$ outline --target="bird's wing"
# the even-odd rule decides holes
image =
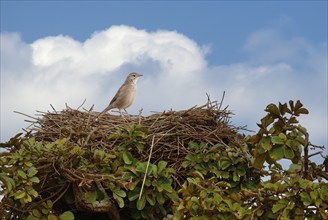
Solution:
[[[123,84],[119,89],[115,95],[110,102],[109,106],[110,105],[113,104],[118,98],[121,94],[123,90],[124,90],[127,85],[125,84]]]

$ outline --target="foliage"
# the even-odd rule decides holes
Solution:
[[[119,128],[107,136],[108,143],[114,143],[112,148],[89,148],[77,141],[73,143],[70,135],[51,141],[40,140],[32,134],[18,135],[6,143],[2,143],[0,147],[7,151],[0,153],[0,181],[5,194],[0,204],[0,219],[57,219],[62,220],[79,219],[91,212],[94,218],[101,216],[110,219],[162,219],[167,216],[178,219],[328,219],[328,187],[326,169],[328,159],[320,166],[309,159],[320,152],[309,154],[309,150],[321,148],[310,143],[308,132],[298,123],[298,116],[309,113],[299,101],[280,104],[279,105],[269,104],[265,110],[267,114],[258,125],[260,130],[254,135],[242,137],[242,141],[221,141],[217,143],[194,141],[186,143],[180,168],[176,166],[169,158],[153,158],[146,146],[154,135],[149,132],[150,127],[134,124]],[[289,161],[289,169],[282,166]]]

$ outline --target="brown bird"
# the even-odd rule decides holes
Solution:
[[[134,72],[128,75],[124,83],[123,84],[119,89],[114,97],[110,102],[108,106],[99,114],[97,118],[101,117],[103,114],[112,109],[117,108],[121,112],[122,108],[127,114],[126,108],[130,107],[132,104],[136,96],[137,86],[137,81],[140,76],[142,76],[141,74]]]

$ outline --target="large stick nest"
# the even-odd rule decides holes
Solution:
[[[69,137],[69,142],[73,145],[77,144],[85,148],[92,149],[96,148],[106,151],[111,151],[115,147],[119,146],[126,140],[121,138],[110,138],[120,130],[123,130],[132,125],[141,125],[147,129],[148,137],[144,143],[144,152],[141,153],[132,149],[133,156],[141,160],[146,161],[149,156],[152,143],[152,138],[154,137],[153,151],[151,157],[151,162],[157,162],[160,160],[164,160],[180,174],[176,181],[181,184],[179,180],[183,181],[184,177],[183,172],[179,172],[182,168],[181,164],[185,157],[190,152],[188,149],[188,143],[193,142],[203,142],[210,145],[221,144],[226,145],[231,143],[240,148],[240,143],[241,137],[238,133],[239,128],[230,125],[229,120],[232,113],[227,108],[221,109],[220,103],[208,100],[207,104],[200,106],[195,106],[187,110],[175,111],[171,110],[153,114],[149,116],[133,115],[121,115],[105,114],[97,119],[99,113],[89,110],[81,111],[67,107],[67,108],[59,112],[41,112],[42,117],[34,118],[36,120],[32,129],[37,140],[44,142],[52,142],[59,138]]]

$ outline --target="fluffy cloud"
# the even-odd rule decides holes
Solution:
[[[24,126],[22,117],[13,113],[14,110],[33,115],[36,110],[47,111],[50,103],[57,109],[62,109],[66,103],[73,107],[79,106],[86,97],[86,107],[95,104],[95,110],[100,111],[106,106],[128,73],[137,70],[145,76],[139,81],[139,90],[135,104],[129,109],[129,113],[137,113],[140,108],[144,108],[144,114],[148,114],[152,111],[161,111],[169,109],[183,109],[206,102],[205,92],[209,93],[213,99],[220,99],[222,92],[226,91],[225,103],[236,113],[232,123],[239,125],[246,125],[255,130],[255,124],[264,113],[263,110],[268,103],[273,102],[301,99],[312,113],[304,118],[304,123],[309,129],[316,141],[326,145],[327,125],[321,122],[327,120],[327,85],[326,66],[327,60],[326,45],[313,45],[302,38],[289,39],[277,30],[261,30],[252,34],[246,40],[244,49],[250,58],[244,62],[208,67],[205,56],[208,48],[195,42],[182,34],[172,31],[160,30],[153,33],[126,26],[113,26],[106,30],[97,32],[84,42],[80,42],[68,36],[51,36],[37,40],[31,44],[24,43],[17,33],[1,33],[1,141],[6,140]]]

